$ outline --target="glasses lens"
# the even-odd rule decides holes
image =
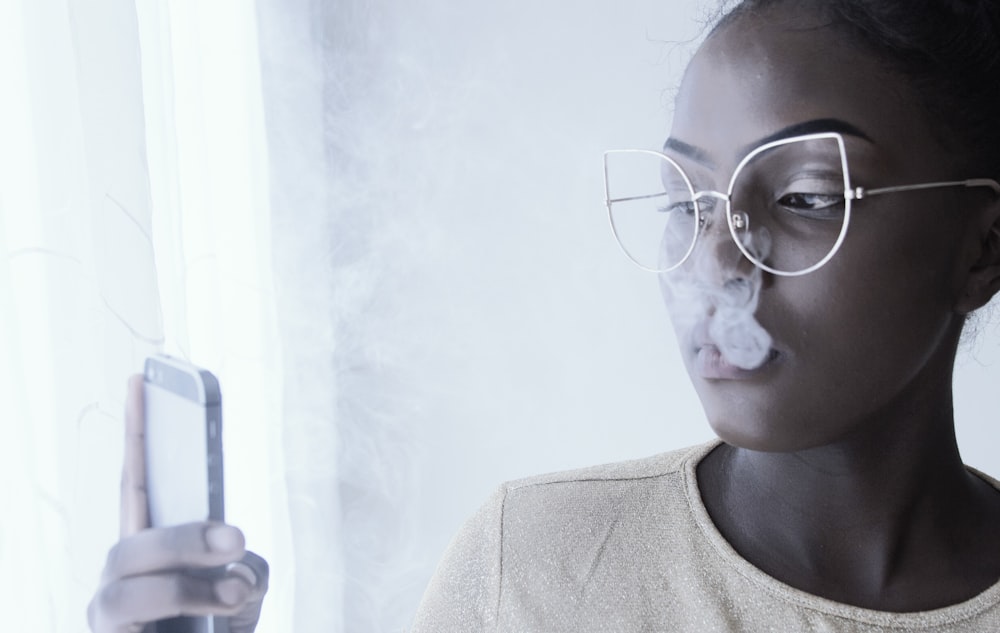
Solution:
[[[695,239],[698,216],[690,185],[682,172],[672,163],[657,153],[639,150],[619,150],[605,153],[605,159],[609,213],[615,235],[623,251],[638,265],[649,270],[662,271],[670,270],[682,262],[691,249]]]
[[[746,254],[756,263],[784,273],[800,273],[824,263],[835,249],[846,226],[847,216],[845,192],[848,186],[844,171],[840,145],[835,138],[820,138],[788,142],[752,153],[734,177],[731,188],[733,227]]]

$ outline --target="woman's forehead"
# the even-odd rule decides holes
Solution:
[[[786,127],[813,120],[840,120],[866,133],[877,145],[920,135],[927,127],[926,118],[906,80],[839,30],[821,24],[753,16],[736,19],[711,35],[692,59],[677,96],[671,137],[713,152],[728,153]]]

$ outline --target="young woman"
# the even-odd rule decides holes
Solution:
[[[719,441],[647,459],[507,483],[464,527],[441,564],[414,623],[416,631],[1000,631],[1000,484],[963,466],[955,441],[951,391],[952,367],[966,320],[1000,290],[1000,5],[988,1],[745,0],[722,18],[693,58],[678,93],[673,128],[662,152],[610,152],[606,161],[609,207],[618,239],[629,258],[658,273],[692,381]],[[261,596],[244,585],[174,590],[182,581],[160,570],[236,560],[243,554],[238,533],[191,530],[170,538],[129,531],[117,547],[91,611],[94,631],[120,631],[168,612],[212,610],[253,612]],[[165,583],[159,599],[143,598],[154,581]],[[643,188],[642,170],[651,170],[656,184]]]
[[[815,0],[747,0],[721,21],[690,63],[678,94],[673,126],[662,156],[610,152],[606,164],[611,215],[624,250],[642,266],[658,271],[688,370],[719,442],[643,460],[509,483],[464,527],[428,590],[417,624],[418,631],[749,631],[1000,630],[1000,497],[996,482],[963,467],[954,438],[951,392],[952,368],[964,323],[1000,286],[1000,124],[1000,7],[994,2]],[[647,251],[629,215],[645,211],[662,225]],[[646,168],[660,177],[659,189],[642,189],[640,178]]]

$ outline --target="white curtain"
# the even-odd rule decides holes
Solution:
[[[228,518],[245,529],[250,545],[274,562],[273,590],[260,630],[291,630],[292,561],[285,489],[281,407],[284,375],[274,296],[268,179],[255,12],[246,2],[160,2],[156,0],[10,0],[0,3],[0,192],[0,342],[0,454],[3,517],[0,531],[0,601],[10,630],[85,631],[85,606],[95,587],[107,548],[116,540],[124,383],[150,353],[163,350],[209,368],[220,377],[224,391]]]
[[[417,563],[409,523],[416,485],[407,466],[412,443],[400,413],[411,405],[393,383],[396,351],[382,291],[401,264],[386,254],[414,237],[397,221],[395,234],[376,231],[373,210],[399,208],[401,191],[372,194],[386,174],[379,151],[357,144],[367,131],[352,128],[369,97],[343,82],[339,74],[371,51],[329,45],[329,32],[352,33],[335,18],[336,8],[308,2],[105,0],[10,0],[0,3],[0,162],[0,341],[0,474],[4,482],[0,531],[0,607],[11,630],[84,631],[86,603],[95,589],[106,551],[116,539],[124,382],[155,351],[180,356],[216,372],[223,386],[227,520],[243,528],[250,546],[271,563],[271,587],[258,631],[401,630],[411,615],[438,551],[425,552]],[[359,2],[353,24],[365,23]]]

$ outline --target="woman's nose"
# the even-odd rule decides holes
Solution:
[[[749,278],[754,271],[754,264],[744,255],[735,242],[729,227],[727,215],[721,204],[702,213],[701,224],[695,248],[691,255],[691,272],[697,275],[701,281],[717,287],[724,288],[735,283],[741,283]]]

